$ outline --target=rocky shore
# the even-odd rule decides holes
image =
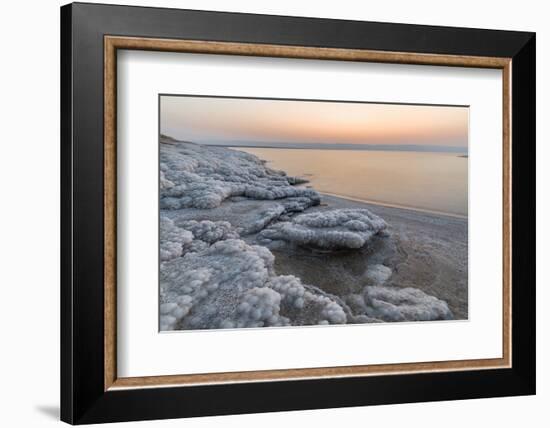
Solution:
[[[206,329],[410,321],[467,319],[467,220],[369,204],[321,194],[303,185],[306,180],[271,169],[256,156],[233,149],[162,139],[160,153],[160,330]]]

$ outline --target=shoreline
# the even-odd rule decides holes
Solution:
[[[388,171],[374,174],[372,179],[382,184],[382,190],[370,184],[363,185],[353,172],[361,172],[355,166],[350,171],[339,167],[335,167],[336,172],[327,172],[324,176],[322,170],[327,162],[332,162],[331,158],[324,154],[319,155],[322,168],[317,167],[309,160],[301,155],[295,158],[290,154],[277,155],[268,151],[279,149],[247,147],[230,147],[230,150],[247,153],[257,157],[267,167],[285,172],[288,176],[308,181],[310,186],[304,186],[314,190],[321,195],[340,197],[351,201],[362,202],[379,206],[391,207],[463,219],[467,219],[469,213],[468,196],[463,194],[463,187],[457,188],[454,181],[448,185],[436,185],[435,195],[439,195],[439,199],[427,195],[428,191],[417,194],[402,190],[406,188],[389,179],[393,173]],[[428,178],[425,174],[419,181],[412,185],[417,186],[422,183],[426,184]],[[348,155],[336,157],[337,162],[346,160]],[[364,160],[373,167],[368,159],[379,159],[369,157]],[[403,163],[402,156],[397,161]],[[463,165],[454,161],[453,165]],[[339,185],[332,184],[334,179]],[[412,191],[419,188],[412,186]],[[401,177],[408,177],[408,173]]]
[[[316,190],[319,194],[350,201],[383,207],[416,212],[424,214],[429,214],[439,216],[443,216],[455,218],[464,220],[468,220],[468,215],[457,214],[421,208],[407,206],[396,204],[382,202],[357,198],[345,195],[335,194],[336,193],[323,192]]]

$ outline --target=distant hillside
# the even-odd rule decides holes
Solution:
[[[196,144],[196,143],[188,141],[178,140],[172,137],[161,133],[160,136],[160,140],[164,143],[181,143]]]
[[[297,149],[337,150],[374,151],[402,151],[425,152],[459,153],[463,154],[468,152],[468,147],[456,146],[428,145],[416,144],[362,144],[340,143],[336,144],[332,143],[286,143],[229,141],[227,142],[206,142],[203,144],[224,147],[239,147],[262,148]]]
[[[177,141],[176,139],[172,137],[161,133],[159,138],[164,140],[176,142]]]

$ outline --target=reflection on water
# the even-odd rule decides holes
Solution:
[[[239,147],[235,149],[251,153],[269,162],[270,167],[286,171],[290,175],[303,177],[309,180],[312,187],[319,191],[369,201],[462,215],[468,215],[468,159],[455,153],[410,152],[293,149],[253,148]]]

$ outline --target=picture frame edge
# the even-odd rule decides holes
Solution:
[[[79,245],[75,245],[81,228],[80,207],[82,194],[90,191],[82,187],[78,169],[82,162],[77,152],[83,147],[78,137],[82,122],[73,123],[74,108],[83,95],[75,78],[74,51],[79,38],[73,10],[82,10],[84,4],[74,4],[61,7],[61,256],[61,420],[74,424],[112,421],[137,420],[164,417],[148,407],[137,413],[128,413],[128,403],[134,403],[149,392],[117,390],[113,371],[99,370],[99,358],[93,357],[93,366],[89,364],[81,353],[82,343],[78,333],[86,332],[80,337],[97,336],[98,322],[83,323],[81,311],[87,312],[80,302],[83,294],[89,293],[89,283],[82,287],[79,282],[82,268],[74,265],[75,259],[81,259],[84,255]],[[534,124],[535,96],[535,33],[519,32],[504,32],[516,37],[518,46],[511,57],[510,67],[512,94],[510,108],[513,112],[525,107],[531,115],[522,114],[519,118],[512,115],[511,140],[521,130],[528,135],[522,139],[522,146],[528,146],[523,155],[517,145],[511,144],[511,159],[515,182],[510,175],[511,203],[521,201],[521,212],[512,210],[512,239],[517,242],[516,234],[518,226],[523,233],[517,245],[534,256],[535,226],[526,227],[524,218],[534,220],[534,157],[535,145]],[[495,379],[508,380],[509,384],[494,393],[505,395],[514,391],[518,395],[535,394],[535,372],[534,301],[535,297],[534,278],[535,260],[531,260],[522,260],[519,273],[512,269],[512,283],[522,282],[522,294],[512,287],[513,296],[510,310],[512,315],[511,368],[490,370]],[[172,408],[167,417],[175,417],[234,413],[226,407],[207,411],[199,405],[193,411],[186,407],[179,410]],[[332,405],[322,399],[317,405],[310,402],[302,408],[339,407],[343,405],[365,405],[351,401],[346,404],[335,398]],[[257,406],[248,410],[234,407],[235,413],[294,409],[288,402],[278,401],[279,408],[263,409]],[[223,392],[230,385],[205,385],[190,388],[204,393],[204,387]],[[101,355],[115,343],[116,335],[107,340],[103,334]],[[86,10],[94,9],[100,15],[105,5],[86,5]],[[512,248],[511,260],[513,264],[518,257],[517,248]],[[528,194],[518,199],[519,183]],[[106,277],[113,273],[104,266],[100,275]],[[465,377],[481,373],[475,370],[462,373]],[[528,82],[523,82],[523,93],[518,91],[520,77]],[[105,316],[101,323],[101,330],[110,320]],[[164,395],[179,389],[168,386]],[[443,395],[441,399],[469,398],[464,395],[448,398]],[[347,380],[357,387],[357,377]],[[107,231],[103,230],[101,241],[105,239]],[[97,148],[93,152],[94,163],[97,156]],[[366,404],[379,404],[365,399]],[[338,385],[346,380],[335,379]],[[317,382],[296,380],[297,383]],[[190,398],[190,403],[197,403],[195,398]],[[91,370],[81,372],[87,365]],[[513,306],[519,298],[520,306]],[[480,391],[478,396],[489,396]],[[106,196],[102,191],[104,205]],[[526,308],[533,310],[525,314]],[[102,371],[101,379],[96,375]],[[122,405],[116,409],[114,403]],[[523,315],[518,319],[520,309]],[[207,12],[211,16],[217,12]]]

